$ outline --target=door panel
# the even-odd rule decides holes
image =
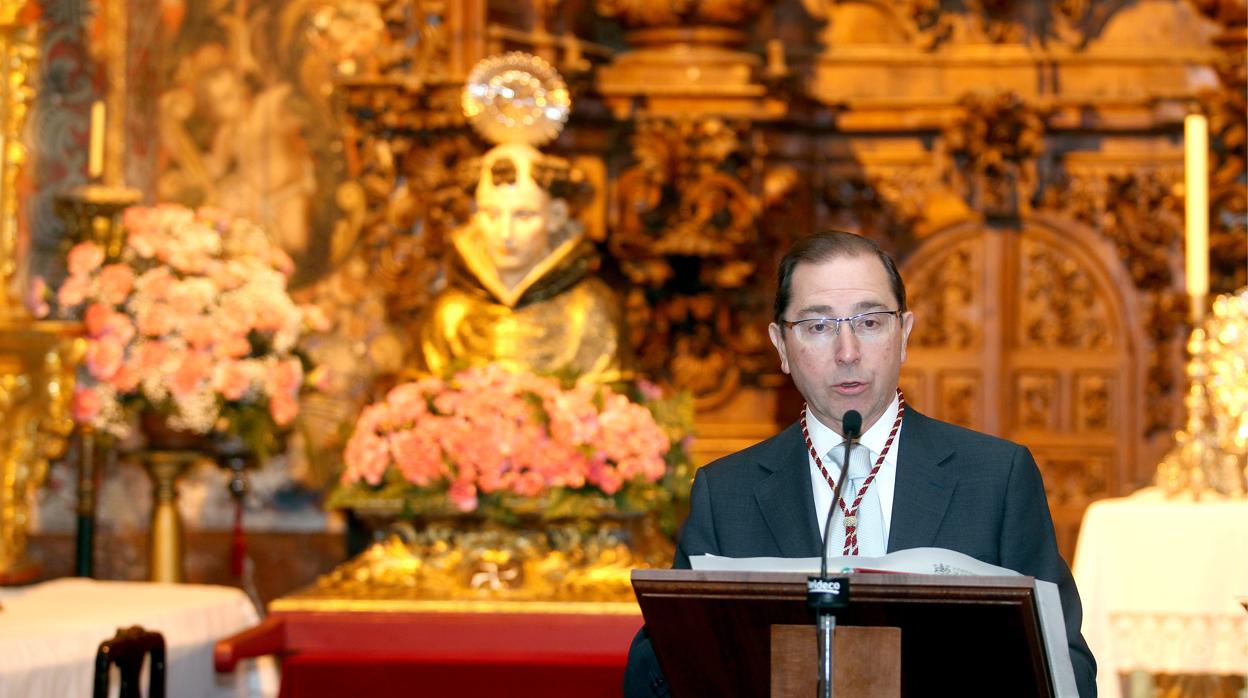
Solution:
[[[1058,229],[1047,222],[1027,222],[1015,229],[1000,230],[970,223],[931,236],[902,266],[916,320],[901,381],[909,402],[929,415],[1022,443],[1031,449],[1043,474],[1060,547],[1067,559],[1072,558],[1080,520],[1089,502],[1119,492],[1133,458],[1134,409],[1128,409],[1134,394],[1135,358],[1123,303],[1100,258],[1088,251],[1076,232]]]

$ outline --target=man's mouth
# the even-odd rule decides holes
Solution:
[[[867,383],[855,381],[843,381],[832,385],[833,390],[842,395],[857,395],[864,391],[867,387]]]

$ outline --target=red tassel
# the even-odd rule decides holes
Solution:
[[[235,501],[236,505],[231,550],[231,573],[236,577],[242,578],[244,567],[244,561],[246,557],[246,541],[243,526],[244,497],[236,497]]]

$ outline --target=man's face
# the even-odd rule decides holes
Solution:
[[[499,273],[516,272],[523,273],[539,262],[549,251],[549,222],[547,214],[550,205],[549,196],[538,186],[530,184],[496,186],[478,191],[477,223],[483,234],[489,255]]]
[[[883,316],[889,323],[890,331],[870,341],[859,340],[847,323],[841,323],[838,335],[822,346],[813,346],[799,340],[796,328],[784,328],[772,322],[768,333],[779,354],[782,370],[789,375],[819,421],[839,432],[844,413],[852,409],[862,413],[864,432],[879,419],[895,395],[901,366],[906,357],[906,345],[913,323],[913,313],[907,312],[900,318]],[[865,312],[898,310],[884,265],[875,256],[857,255],[830,259],[816,264],[799,263],[792,274],[790,301],[783,318],[790,321],[821,317],[848,318]]]

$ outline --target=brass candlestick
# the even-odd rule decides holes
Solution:
[[[115,262],[120,256],[125,240],[125,233],[121,215],[127,207],[137,204],[141,198],[139,190],[130,187],[95,184],[87,184],[72,189],[56,196],[56,209],[66,224],[68,237],[75,242],[94,241],[104,250],[107,262]]]
[[[1156,482],[1168,495],[1188,494],[1197,499],[1207,495],[1241,497],[1248,489],[1248,358],[1248,288],[1236,294],[1219,296],[1214,300],[1212,316],[1206,319],[1204,297],[1192,297],[1193,328],[1188,344],[1190,358],[1186,367],[1190,385],[1184,403],[1187,410],[1186,425],[1175,434],[1176,444],[1157,467]]]
[[[116,262],[120,257],[126,239],[121,213],[128,207],[139,202],[141,195],[137,189],[90,183],[69,190],[56,197],[56,210],[66,224],[67,238],[75,243],[92,240],[104,250],[106,263]],[[79,576],[93,577],[95,513],[95,484],[100,476],[97,465],[96,436],[88,427],[81,430],[81,445],[78,465],[79,499],[77,511],[76,572]]]

